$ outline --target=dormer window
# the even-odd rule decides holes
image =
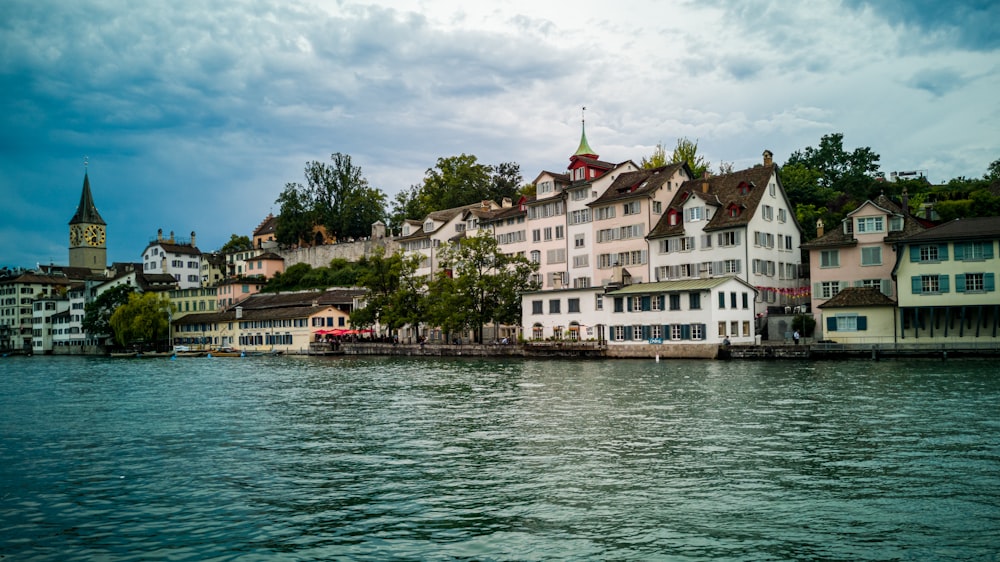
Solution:
[[[553,190],[553,181],[542,181],[539,185],[538,193],[542,194],[547,193],[551,193]]]
[[[434,224],[433,220],[428,220],[424,223],[423,227],[423,231],[426,232],[430,232],[434,230]]]
[[[728,214],[730,218],[735,218],[740,216],[741,210],[740,206],[735,204],[731,204],[728,208]]]
[[[677,226],[680,222],[680,215],[676,209],[671,209],[668,213],[668,224],[671,226]]]
[[[746,182],[741,182],[738,187],[739,194],[744,196],[749,194],[751,187],[751,185]]]
[[[902,231],[904,223],[903,217],[898,216],[894,216],[890,218],[889,230],[895,232]]]

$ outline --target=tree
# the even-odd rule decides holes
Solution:
[[[169,320],[172,309],[171,302],[166,295],[159,293],[131,293],[128,302],[118,307],[110,318],[110,324],[114,333],[114,338],[121,346],[140,345],[149,345],[156,346],[164,339],[169,338]]]
[[[706,161],[703,157],[697,154],[698,148],[698,140],[692,141],[685,137],[678,139],[669,163],[676,163],[685,162],[687,163],[695,178],[702,177],[706,171],[710,168],[710,162]]]
[[[876,182],[881,176],[879,169],[880,156],[867,147],[857,148],[849,152],[843,148],[843,133],[823,135],[817,148],[807,147],[803,150],[793,152],[784,166],[799,164],[817,173],[817,186],[848,195],[844,203],[848,205],[855,205],[877,196],[880,188]]]
[[[275,233],[276,242],[289,246],[296,245],[301,241],[310,239],[315,221],[315,216],[312,210],[312,206],[305,188],[298,183],[287,183],[284,189],[276,201],[280,207],[279,215],[276,220]]]
[[[112,315],[118,307],[128,302],[130,296],[136,291],[132,285],[123,284],[114,287],[100,294],[92,301],[86,304],[82,327],[85,333],[95,336],[103,336],[112,334],[110,319]]]
[[[992,162],[988,167],[986,174],[984,175],[984,179],[991,184],[995,182],[1000,181],[1000,158]]]
[[[649,158],[643,157],[641,160],[641,167],[644,169],[652,169],[661,167],[668,164],[665,147],[662,142],[658,142],[652,154]]]
[[[240,236],[232,234],[230,239],[227,243],[223,245],[219,251],[224,254],[252,250],[253,246],[250,238],[244,235]]]
[[[425,298],[422,279],[414,275],[422,259],[417,255],[407,255],[401,252],[386,256],[384,250],[380,248],[374,252],[372,256],[361,260],[358,265],[361,271],[357,283],[368,290],[364,306],[352,312],[351,321],[353,326],[373,326],[377,324],[383,329],[391,333],[408,324],[417,325],[424,320]]]
[[[514,162],[504,162],[491,167],[491,182],[489,191],[487,191],[485,199],[501,202],[505,198],[510,198],[516,200],[520,192],[522,186],[523,178],[520,172],[520,167],[518,163]]]
[[[520,323],[520,296],[531,287],[530,276],[538,268],[523,256],[514,255],[508,256],[503,253],[494,237],[487,234],[481,234],[464,238],[443,247],[440,253],[442,269],[431,285],[430,292],[432,306],[428,312],[431,322],[450,332],[472,331],[479,342],[483,342],[483,326],[490,322]]]

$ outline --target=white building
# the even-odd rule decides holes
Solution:
[[[184,240],[176,239],[172,231],[170,237],[165,239],[161,228],[155,240],[151,241],[142,254],[143,262],[143,274],[166,274],[172,276],[181,289],[201,287],[201,252],[195,244],[195,232],[191,232],[191,240]]]

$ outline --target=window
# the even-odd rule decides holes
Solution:
[[[856,233],[860,234],[867,233],[875,233],[884,232],[884,217],[862,217],[856,219]]]
[[[533,242],[540,242],[541,240],[541,230],[539,229],[533,229],[532,234],[532,238]]]
[[[858,331],[858,316],[855,314],[839,314],[835,316],[836,326],[836,331],[840,332],[843,331]]]
[[[725,293],[721,291],[718,294],[718,305],[719,309],[724,309],[726,308],[726,304]]]
[[[535,263],[536,264],[540,263],[540,251],[536,250],[532,250],[530,254],[530,259],[531,263]]]
[[[728,247],[735,246],[740,244],[740,237],[738,231],[731,231],[727,232],[723,232],[718,234],[718,245],[721,247]]]
[[[819,283],[819,298],[826,299],[830,299],[840,292],[840,281],[827,281]]]
[[[641,205],[639,201],[631,201],[633,202],[623,203],[623,215],[630,215],[639,214],[641,209]]]
[[[589,254],[581,254],[573,257],[573,267],[576,268],[589,267]]]
[[[636,311],[642,311],[642,296],[633,296],[632,299],[632,306],[631,310]]]
[[[904,221],[903,217],[898,216],[894,216],[890,218],[889,227],[890,231],[902,231],[904,226]]]
[[[705,336],[704,329],[704,324],[691,324],[691,338],[694,340],[703,340]]]
[[[722,337],[726,336],[726,323],[722,321],[721,321],[719,322],[718,323],[718,336]]]
[[[544,181],[539,184],[538,188],[538,192],[542,194],[549,193],[553,191],[553,181]]]
[[[920,284],[920,294],[929,293],[937,293],[941,292],[941,278],[936,275],[925,275],[919,276]]]
[[[591,209],[589,208],[573,211],[569,214],[569,224],[572,225],[578,224],[587,223],[591,222]]]
[[[734,336],[738,336],[739,334],[739,322],[737,321],[731,321],[730,324],[730,334]]]
[[[653,339],[662,339],[662,325],[651,325],[650,328],[650,337]]]
[[[680,294],[675,293],[669,295],[669,309],[673,311],[680,310],[681,308],[681,298]]]
[[[956,275],[956,292],[991,292],[995,290],[995,274],[991,272],[989,273],[969,273]]]
[[[566,263],[566,248],[557,248],[559,249],[548,250],[546,263],[549,264]]]
[[[964,274],[965,285],[964,289],[966,292],[983,291],[984,285],[983,273]]]
[[[542,326],[536,323],[533,327],[532,335],[533,339],[538,340],[543,339],[544,335]]]
[[[787,213],[785,209],[781,207],[778,211],[778,221],[782,223],[786,222],[787,218]]]
[[[615,218],[615,206],[606,206],[594,209],[594,220],[603,220]]]
[[[993,258],[993,242],[971,242],[962,244],[955,243],[955,259],[965,261],[980,261]]]
[[[834,268],[839,267],[839,250],[825,250],[821,252],[820,256],[821,268]]]
[[[748,337],[751,335],[750,330],[750,322],[748,321],[743,321],[742,326],[742,334],[744,337]]]
[[[568,313],[580,313],[580,298],[568,298]]]
[[[657,214],[661,214],[662,212],[662,202],[658,201],[653,201],[652,203],[652,207],[653,213]]]
[[[689,310],[697,310],[701,309],[700,293],[689,293]]]
[[[882,265],[882,247],[878,246],[872,247],[861,247],[861,265],[865,266]]]
[[[573,279],[573,288],[587,288],[591,286],[591,279],[588,277],[578,277]]]
[[[685,222],[697,222],[703,219],[703,207],[692,207],[685,210]]]
[[[939,261],[940,252],[938,246],[921,246],[919,249],[919,261],[923,262],[932,261]]]
[[[543,301],[539,300],[532,300],[532,314],[543,314]]]
[[[680,220],[679,216],[678,211],[671,209],[668,214],[668,224],[671,226],[675,226],[679,224]]]
[[[762,218],[768,221],[772,221],[774,216],[774,209],[769,205],[762,205]]]
[[[635,341],[641,340],[643,335],[642,325],[632,325],[632,339]]]
[[[433,220],[428,220],[424,223],[423,228],[424,232],[430,232],[434,230],[434,224]]]
[[[560,305],[561,301],[558,299],[549,299],[549,314],[560,314]]]
[[[742,308],[744,309],[748,309],[749,307],[749,294],[743,291],[742,296]]]
[[[624,341],[625,337],[625,326],[614,326],[614,341]]]
[[[741,269],[740,260],[736,259],[732,259],[728,260],[724,260],[723,265],[723,273],[733,273],[737,274],[741,273]]]
[[[595,310],[598,311],[602,311],[603,309],[603,295],[599,294],[595,295]]]
[[[574,248],[581,248],[585,247],[585,234],[576,234],[574,237]]]
[[[546,227],[543,229],[544,239],[544,240],[549,241],[553,239],[553,232],[552,227]]]

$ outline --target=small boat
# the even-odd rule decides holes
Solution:
[[[215,350],[208,352],[207,356],[212,357],[244,357],[246,354],[242,351],[237,349],[231,348],[220,348],[222,349]]]

